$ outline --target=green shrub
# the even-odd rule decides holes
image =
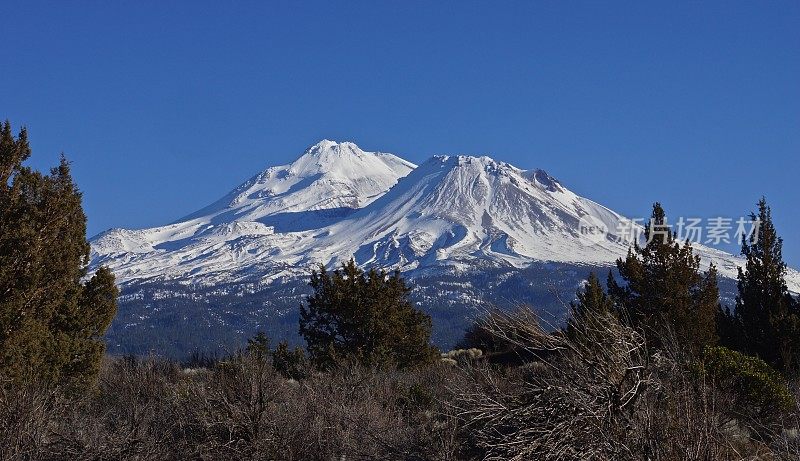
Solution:
[[[785,380],[781,374],[759,358],[745,355],[721,346],[706,347],[704,351],[704,371],[714,385],[720,389],[728,399],[725,407],[759,435],[764,436],[772,432],[772,426],[776,425],[796,404]]]

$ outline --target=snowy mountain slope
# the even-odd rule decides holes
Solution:
[[[446,270],[466,271],[483,267],[525,267],[534,262],[553,262],[606,267],[628,252],[632,222],[602,205],[574,194],[542,170],[523,170],[488,157],[436,156],[418,167],[393,155],[364,152],[353,144],[321,141],[290,165],[267,169],[215,203],[171,225],[136,231],[115,229],[92,239],[92,263],[109,265],[123,285],[146,281],[171,281],[209,286],[237,282],[262,283],[303,275],[317,263],[332,265],[354,257],[359,264],[401,269],[412,276]],[[694,245],[706,264],[714,261],[723,277],[734,277],[741,259],[709,247]],[[800,274],[791,270],[788,279],[791,290],[800,292]],[[587,233],[587,223],[602,233]]]
[[[316,229],[341,218],[376,199],[416,166],[392,154],[364,152],[354,144],[323,140],[310,148],[291,164],[269,168],[245,182],[218,201],[170,225],[140,230],[112,229],[97,236],[91,240],[93,262],[107,264],[115,269],[120,282],[149,278],[160,272],[171,272],[165,276],[190,276],[206,269],[210,272],[220,269],[237,269],[237,265],[251,263],[268,254],[272,245],[288,246],[296,239],[282,236],[282,232],[292,233],[304,229]],[[261,236],[272,236],[261,251],[246,245]],[[166,270],[174,264],[182,268],[175,271]],[[249,251],[249,258],[236,254]],[[192,267],[187,271],[181,270],[188,265]]]
[[[612,261],[628,247],[608,240],[595,243],[580,232],[581,217],[588,215],[612,229],[625,218],[589,200],[577,196],[541,170],[525,171],[488,157],[443,156],[432,158],[403,179],[385,195],[349,218],[332,225],[317,252],[319,260],[323,248],[335,255],[353,253],[359,263],[395,267],[405,270],[460,261],[480,259],[521,267],[533,260],[600,264]]]

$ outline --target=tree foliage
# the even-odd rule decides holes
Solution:
[[[22,165],[31,153],[25,128],[13,137],[10,123],[6,121],[0,129],[0,372],[15,379],[38,377],[57,382],[90,379],[95,375],[104,347],[101,338],[116,312],[117,291],[112,273],[103,267],[86,281],[89,245],[86,239],[86,220],[81,203],[81,195],[72,179],[68,162],[62,157],[60,164],[46,175]]]
[[[247,340],[246,352],[258,358],[264,359],[270,355],[270,340],[264,331],[259,331],[255,336]]]
[[[756,223],[757,231],[748,236],[743,236],[741,253],[746,259],[745,269],[739,268],[737,285],[738,293],[736,300],[735,320],[740,332],[739,338],[741,350],[747,354],[756,355],[774,367],[786,371],[795,368],[794,360],[797,353],[797,336],[800,331],[797,309],[785,283],[786,266],[782,257],[782,239],[778,236],[772,221],[771,210],[763,197],[758,203],[758,213],[751,213],[751,219]]]
[[[614,307],[613,303],[604,290],[596,274],[591,272],[585,285],[576,294],[577,301],[570,302],[571,316],[567,323],[567,334],[572,338],[576,338],[580,336],[577,330],[586,323],[586,317],[601,314],[605,314],[613,312]]]
[[[706,273],[700,272],[700,257],[694,254],[690,241],[680,243],[667,224],[664,211],[659,203],[655,203],[649,225],[645,230],[646,243],[643,247],[636,243],[625,258],[617,261],[618,274],[627,283],[619,285],[612,276],[608,280],[609,293],[616,304],[627,313],[633,326],[642,330],[655,346],[667,331],[696,355],[702,353],[703,346],[716,344],[717,339],[715,325],[719,299],[716,270],[712,264]]]
[[[435,355],[435,349],[430,345],[431,323],[430,317],[414,307],[408,299],[409,289],[398,271],[388,275],[385,271],[372,269],[365,273],[352,260],[330,273],[321,265],[318,271],[313,271],[310,283],[314,293],[307,298],[307,306],[301,306],[300,333],[306,341],[310,358],[317,366],[329,367],[343,360],[355,360],[368,366],[390,366],[405,367],[430,361]]]
[[[297,346],[291,350],[287,341],[281,341],[272,353],[272,364],[276,371],[285,377],[290,379],[299,380],[306,378],[308,376],[309,368],[308,360],[304,351],[301,347]]]

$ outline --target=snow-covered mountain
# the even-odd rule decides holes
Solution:
[[[634,226],[628,219],[599,204],[575,194],[542,170],[523,170],[488,157],[436,156],[418,167],[392,154],[364,152],[353,143],[324,140],[311,147],[292,164],[270,168],[248,180],[218,201],[170,225],[142,230],[112,229],[92,239],[92,263],[111,266],[121,284],[149,280],[181,280],[204,284],[243,280],[264,279],[294,271],[304,273],[317,264],[334,264],[355,257],[358,263],[408,271],[474,263],[523,267],[534,261],[560,262],[607,266],[626,253],[631,239],[622,233]],[[697,244],[697,250],[706,261],[714,261],[723,276],[734,277],[740,258]],[[586,222],[608,233],[601,239],[586,233]],[[800,289],[793,276],[789,280],[795,292]]]
[[[467,285],[490,270],[500,270],[507,278],[513,271],[556,264],[587,267],[569,287],[572,291],[590,268],[610,266],[627,252],[636,226],[625,217],[586,198],[578,196],[542,170],[523,170],[487,157],[435,156],[418,167],[392,154],[365,152],[352,143],[322,140],[289,165],[269,168],[242,184],[220,200],[170,225],[142,230],[111,229],[92,239],[92,265],[109,265],[128,294],[140,287],[164,284],[209,288],[231,293],[251,293],[307,277],[310,269],[318,264],[335,265],[352,257],[361,265],[400,269],[412,278],[436,277],[445,274],[457,274]],[[723,277],[734,278],[741,258],[701,245],[694,245],[705,263],[714,262]],[[800,293],[800,274],[791,269],[787,282],[792,290]],[[175,295],[174,288],[158,291],[161,299]]]

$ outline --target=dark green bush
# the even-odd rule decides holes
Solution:
[[[706,347],[704,351],[704,371],[713,384],[725,393],[729,403],[724,406],[731,412],[741,419],[743,423],[760,435],[766,436],[773,432],[784,416],[796,406],[795,400],[788,387],[787,383],[781,374],[759,358],[746,355],[721,346]]]

